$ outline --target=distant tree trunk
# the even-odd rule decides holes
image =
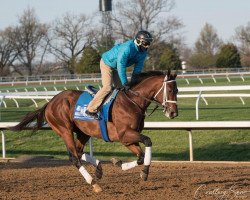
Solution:
[[[3,76],[8,75],[8,74],[10,71],[9,67],[10,68],[15,60],[18,54],[18,51],[14,44],[14,30],[11,28],[9,27],[4,30],[5,31],[0,31],[0,76]]]
[[[238,47],[240,51],[241,56],[241,60],[243,67],[250,67],[250,22],[248,22],[248,23],[245,27],[243,26],[237,27],[235,31],[235,37],[239,44],[238,43]]]
[[[42,42],[46,37],[48,29],[48,26],[44,24],[39,23],[38,20],[35,15],[35,11],[32,9],[28,8],[19,19],[19,23],[15,30],[15,39],[14,37],[15,48],[18,49],[17,61],[18,59],[19,63],[17,64],[20,64],[26,68],[28,75],[33,75],[35,70],[34,68],[36,63],[35,63],[37,58],[40,58],[40,62],[42,62],[44,57],[40,54],[41,49],[43,49]],[[18,65],[14,68],[17,69]]]

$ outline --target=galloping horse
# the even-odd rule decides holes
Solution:
[[[121,90],[117,95],[110,112],[110,120],[107,124],[107,128],[109,135],[110,141],[119,141],[137,156],[137,160],[131,162],[123,163],[115,159],[112,160],[114,165],[121,167],[124,171],[135,167],[144,164],[144,167],[141,173],[141,177],[146,181],[148,176],[152,155],[152,143],[150,138],[142,134],[146,109],[152,103],[162,106],[166,117],[172,119],[178,115],[178,111],[176,102],[178,89],[175,79],[177,74],[172,75],[170,71],[166,74],[156,71],[152,71],[138,74],[137,81],[131,84],[131,88],[128,92]],[[101,138],[100,128],[97,120],[87,121],[82,121],[73,119],[73,114],[76,104],[76,102],[82,91],[72,90],[65,90],[52,98],[52,100],[39,109],[26,115],[18,125],[9,128],[14,131],[19,131],[25,129],[31,121],[37,120],[36,130],[43,126],[45,119],[50,126],[64,141],[70,156],[70,159],[83,176],[88,184],[92,185],[94,191],[98,192],[102,191],[101,187],[97,184],[97,180],[102,177],[102,171],[101,162],[95,158],[83,152],[86,143],[90,137]],[[81,160],[88,162],[96,167],[95,178],[94,180],[82,164]],[[145,155],[139,144],[140,143],[145,144]],[[74,131],[76,134],[76,139],[74,141]]]

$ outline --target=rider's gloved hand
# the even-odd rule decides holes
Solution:
[[[123,91],[124,89],[125,93],[126,91],[127,93],[130,88],[129,84],[127,83],[125,83],[122,88]]]

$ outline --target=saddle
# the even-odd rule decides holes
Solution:
[[[88,105],[98,91],[98,89],[91,85],[88,85],[79,97],[76,103],[75,109],[74,112],[74,119],[77,120],[89,121],[97,119],[95,119],[85,114]],[[110,108],[113,102],[114,101],[119,90],[115,89],[104,99],[103,105],[102,103],[99,113],[98,111],[98,119],[103,139],[107,142],[108,141],[110,141],[108,136],[106,124],[109,120],[110,122],[109,116]]]

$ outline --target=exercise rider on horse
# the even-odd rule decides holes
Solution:
[[[86,111],[86,114],[94,118],[98,118],[97,112],[107,94],[111,93],[113,83],[115,87],[123,87],[126,92],[129,88],[126,72],[126,68],[134,64],[134,68],[131,80],[132,82],[137,74],[141,73],[147,53],[147,51],[153,39],[150,33],[147,31],[142,30],[137,33],[134,40],[129,40],[121,44],[117,44],[111,49],[103,54],[100,62],[100,66],[102,82],[102,87],[97,93],[93,99],[89,104]]]

